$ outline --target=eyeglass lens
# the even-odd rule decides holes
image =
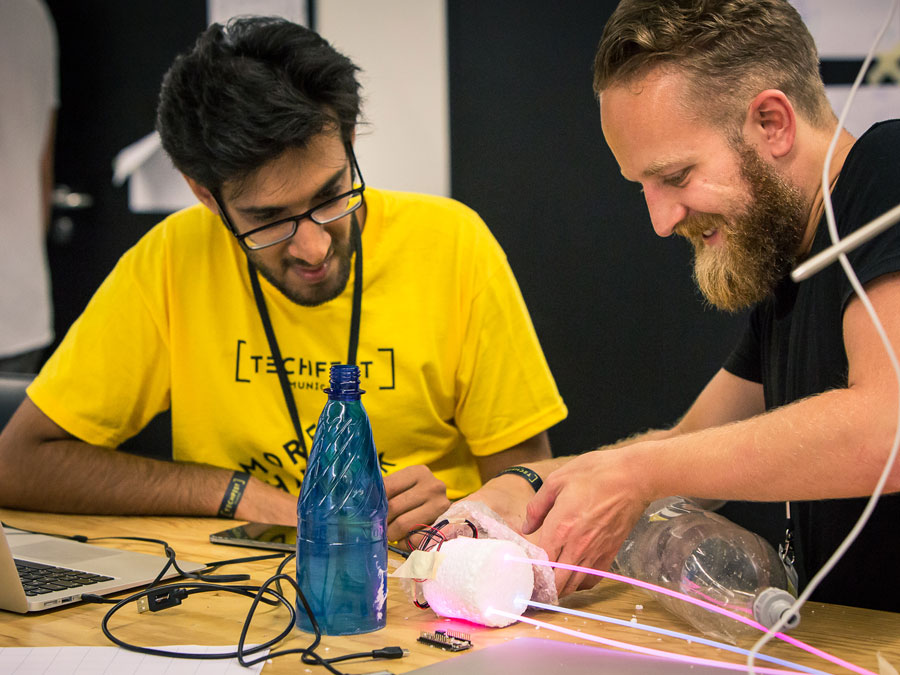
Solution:
[[[347,215],[358,208],[362,200],[362,194],[356,192],[338,197],[322,204],[309,213],[308,217],[316,223],[322,225],[335,221]],[[297,229],[300,219],[297,218],[278,223],[254,233],[245,238],[245,243],[252,248],[259,248],[271,245],[285,240],[293,236]]]

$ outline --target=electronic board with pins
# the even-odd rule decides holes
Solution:
[[[448,651],[462,651],[468,649],[472,646],[471,636],[468,634],[439,630],[432,632],[422,632],[417,641],[441,648]]]

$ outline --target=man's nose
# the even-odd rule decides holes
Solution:
[[[299,222],[296,232],[290,240],[288,251],[292,256],[313,266],[319,265],[327,258],[332,242],[332,238],[325,228],[309,219],[305,218]]]
[[[673,234],[676,226],[688,215],[688,209],[677,200],[668,195],[662,194],[660,190],[652,187],[645,187],[644,192],[646,202],[654,231],[661,237],[667,237]]]

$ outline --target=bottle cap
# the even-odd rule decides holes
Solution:
[[[756,620],[767,628],[774,626],[794,603],[795,599],[790,593],[783,589],[774,587],[768,587],[759,593],[753,603],[753,613]],[[795,628],[801,622],[798,614],[792,614],[784,626],[784,630]]]

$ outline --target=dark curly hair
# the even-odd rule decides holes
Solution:
[[[628,84],[639,79],[656,67],[670,67],[686,73],[693,101],[701,101],[700,112],[715,124],[733,127],[742,123],[747,104],[759,92],[769,88],[782,90],[802,115],[814,126],[824,127],[833,121],[834,115],[828,103],[819,70],[819,59],[814,41],[795,8],[785,0],[622,0],[605,26],[594,62],[594,90],[598,96],[610,86]]]
[[[156,126],[165,149],[177,169],[215,193],[220,191],[225,182],[240,182],[290,148],[303,147],[317,134],[331,130],[339,131],[343,141],[349,142],[360,114],[360,86],[355,75],[360,69],[315,32],[284,19],[267,17],[246,17],[231,19],[226,25],[214,24],[204,31],[189,51],[177,57],[163,79],[157,110]]]

